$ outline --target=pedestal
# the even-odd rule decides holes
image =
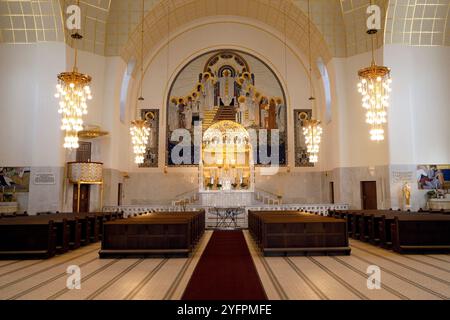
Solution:
[[[428,207],[429,209],[438,210],[450,210],[450,199],[430,199],[428,202]]]
[[[0,202],[0,213],[8,214],[9,213],[14,213],[18,212],[19,206],[17,202]]]

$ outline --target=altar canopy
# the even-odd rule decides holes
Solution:
[[[285,95],[279,81],[272,70],[264,63],[258,59],[248,54],[232,50],[220,50],[203,55],[188,63],[177,76],[171,87],[168,101],[167,124],[168,153],[167,162],[168,166],[199,165],[201,148],[194,146],[194,132],[199,132],[203,134],[212,126],[222,121],[230,121],[236,123],[245,130],[250,131],[258,138],[253,144],[255,153],[254,165],[268,164],[261,162],[259,149],[264,145],[263,149],[268,157],[275,151],[279,165],[286,165],[287,142],[286,125],[286,112]],[[180,142],[178,129],[184,129],[191,133],[191,141],[182,141],[191,144],[190,163],[178,163],[172,160],[172,150]],[[278,136],[276,148],[279,150],[271,150],[271,146],[267,146],[267,141],[271,142],[272,133]],[[201,126],[201,130],[195,131],[196,126]],[[266,138],[261,138],[261,134],[265,134]]]
[[[203,138],[200,169],[200,191],[209,190],[222,190],[226,191],[235,190],[252,190],[254,186],[254,166],[250,141],[250,137],[246,129],[236,121],[224,120],[214,124],[204,133]]]

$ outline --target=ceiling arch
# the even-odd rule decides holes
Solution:
[[[450,0],[371,0],[382,9],[382,32],[378,33],[376,46],[392,43],[415,46],[450,46]],[[23,44],[39,42],[65,42],[70,45],[72,41],[64,25],[65,8],[78,0],[0,0],[0,43],[10,43]],[[84,37],[78,47],[82,50],[106,56],[118,56],[139,24],[141,15],[141,0],[79,0],[82,11],[82,33]],[[369,51],[372,43],[365,33],[366,8],[370,0],[310,0],[312,21],[324,40],[332,57],[346,57]],[[186,5],[192,0],[144,0],[146,13],[153,19],[162,21],[160,16],[169,2],[172,8],[182,7],[188,10],[178,10],[177,19],[182,21],[197,16],[205,15],[205,11],[212,15],[220,13],[253,16],[260,20],[268,20],[268,23],[276,24],[281,22],[286,8],[295,10],[289,13],[290,19],[296,19],[295,12],[301,11],[305,17],[307,10],[307,0],[248,0],[244,1],[224,0],[219,4],[214,0],[195,1],[196,5]]]
[[[162,0],[146,14],[144,21],[144,56],[148,54],[151,50],[162,38],[166,38],[168,33],[192,21],[209,16],[238,16],[253,19],[271,26],[282,34],[304,52],[308,52],[308,18],[301,9],[291,1],[245,0]],[[311,45],[313,58],[320,57],[327,62],[333,57],[319,29],[312,24],[311,31]],[[140,45],[140,23],[131,34],[127,42],[120,52],[121,57],[127,62],[139,56],[141,50]]]

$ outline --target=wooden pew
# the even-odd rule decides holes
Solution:
[[[112,213],[60,213],[42,212],[35,216],[21,215],[15,215],[4,219],[0,219],[1,225],[0,230],[6,230],[0,236],[3,245],[0,254],[0,259],[11,258],[15,257],[20,259],[33,258],[47,258],[58,254],[62,254],[71,249],[73,250],[89,243],[98,241],[100,239],[104,221],[112,219]],[[51,231],[48,236],[51,242],[47,247],[43,244],[42,233],[45,227],[51,224]],[[118,213],[114,216],[117,220],[123,217],[123,213]],[[34,237],[36,237],[36,245],[32,244]],[[8,230],[17,230],[16,235]]]
[[[205,225],[205,211],[198,212],[179,212],[153,213],[144,215],[137,217],[107,222],[104,225],[102,244],[99,254],[101,258],[132,256],[144,257],[149,256],[188,256],[195,244],[200,238],[204,231]]]
[[[307,255],[311,254],[330,255],[342,254],[349,255],[351,250],[348,243],[348,238],[347,225],[345,220],[308,214],[297,212],[284,212],[280,211],[270,212],[249,211],[249,225],[250,231],[262,251],[264,255]]]
[[[10,219],[4,219],[0,220],[0,259],[44,259],[52,257],[56,254],[56,229],[52,220],[44,220],[35,219],[29,220],[22,219],[14,222],[15,217]]]
[[[11,223],[15,223],[19,225],[29,223],[49,223],[51,220],[55,231],[55,242],[56,254],[61,254],[67,252],[69,249],[69,228],[68,224],[67,219],[61,217],[41,216],[30,216],[22,217],[17,217],[8,219]]]
[[[67,221],[69,233],[68,237],[69,239],[69,248],[72,250],[78,249],[82,244],[86,244],[86,234],[88,226],[86,225],[88,224],[87,219],[83,215],[79,216],[72,213],[38,213],[39,217],[50,219],[57,220],[65,219]]]
[[[394,221],[391,225],[392,243],[393,250],[399,253],[427,253],[431,252],[436,253],[450,253],[450,215],[432,214],[430,215],[398,215],[394,217]]]
[[[441,212],[435,211],[430,213],[425,211],[417,212],[411,212],[387,210],[348,210],[350,211],[334,212],[333,217],[344,217],[352,221],[351,225],[352,231],[352,237],[359,240],[369,242],[387,249],[392,249],[395,241],[401,244],[397,244],[395,249],[397,252],[411,250],[414,248],[409,248],[407,244],[401,245],[403,238],[408,236],[412,237],[408,241],[412,241],[411,239],[420,239],[425,236],[423,246],[427,242],[429,237],[441,237],[440,230],[435,229],[435,235],[431,236],[423,232],[419,232],[420,234],[408,233],[408,229],[414,223],[418,229],[420,225],[427,226],[435,224],[434,220],[438,218],[440,219],[444,216]],[[396,219],[400,221],[402,227],[402,221],[415,221],[406,223],[400,230],[404,230],[399,239],[395,238],[397,235],[396,231],[397,226]],[[416,244],[411,246],[420,247],[420,242],[413,242]]]
[[[379,224],[382,219],[383,215],[394,215],[399,213],[391,210],[362,210],[359,214],[359,240],[361,241],[373,243],[379,243],[380,240],[379,235]]]

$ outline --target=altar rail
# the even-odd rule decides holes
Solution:
[[[212,210],[208,207],[197,205],[178,206],[162,205],[128,205],[126,206],[105,206],[102,211],[111,212],[118,212],[123,211],[125,217],[137,215],[141,213],[154,212],[190,211],[202,210],[203,208],[206,212],[206,226],[210,228],[214,227],[217,220]],[[348,210],[350,207],[346,204],[284,204],[280,205],[263,205],[245,206],[245,216],[238,218],[240,228],[248,228],[248,210],[259,211],[269,210],[272,211],[283,211],[290,210],[310,212],[325,216],[328,215],[328,210]]]

